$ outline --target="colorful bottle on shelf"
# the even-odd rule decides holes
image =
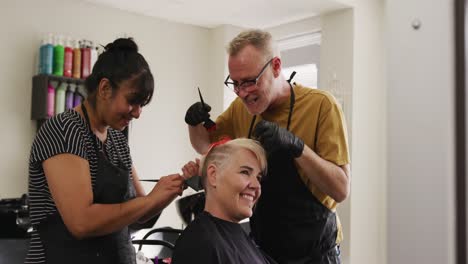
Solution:
[[[55,114],[57,114],[61,113],[65,111],[65,102],[67,83],[62,81],[56,90],[55,95]]]
[[[69,38],[68,36],[65,42],[64,53],[64,61],[63,72],[63,76],[68,77],[72,77],[73,59],[73,50],[71,40],[70,36]]]
[[[39,69],[39,73],[42,74],[52,74],[53,70],[53,52],[54,54],[53,38],[52,34],[50,34],[42,40],[42,43],[40,48]]]
[[[53,64],[53,74],[59,76],[63,76],[64,60],[64,51],[63,40],[61,36],[56,36],[54,43],[54,47]]]
[[[70,82],[67,87],[66,94],[65,103],[65,107],[66,109],[70,109],[74,107],[74,96],[75,88],[74,84],[70,84]]]
[[[73,59],[72,76],[73,78],[77,78],[77,79],[81,78],[81,55],[80,42],[76,40],[74,40],[73,43]]]
[[[77,91],[76,90],[74,94],[73,107],[79,106],[77,105],[80,105],[83,100],[83,98],[81,94]]]
[[[55,90],[51,83],[49,81],[47,89],[47,115],[48,117],[52,117],[53,116],[55,112],[55,107],[54,109],[55,103]]]
[[[81,77],[82,79],[86,79],[90,74],[91,66],[91,49],[89,46],[88,41],[84,40],[82,41],[81,50],[81,73]]]

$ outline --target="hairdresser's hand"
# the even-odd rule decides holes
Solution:
[[[171,174],[173,175],[164,176],[160,178],[158,182],[153,189],[149,194],[154,200],[161,204],[163,208],[170,204],[177,196],[182,194],[184,187],[184,178],[179,174]]]
[[[260,141],[262,145],[269,154],[277,150],[282,150],[289,151],[293,157],[297,158],[302,154],[304,147],[304,142],[293,134],[285,129],[280,127],[276,124],[265,120],[261,120],[256,126],[254,132],[254,136]]]
[[[194,176],[199,175],[200,175],[199,170],[199,165],[200,161],[198,158],[194,161],[191,161],[186,164],[182,167],[182,175],[184,179],[188,179]]]
[[[201,123],[208,119],[210,116],[209,112],[211,111],[211,107],[207,104],[203,104],[200,102],[196,102],[188,108],[188,109],[185,116],[185,121],[188,125],[192,126],[196,126]]]

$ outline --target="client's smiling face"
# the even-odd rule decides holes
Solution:
[[[244,149],[238,149],[232,156],[228,163],[222,168],[218,168],[216,183],[216,200],[219,204],[218,208],[221,208],[222,219],[236,223],[252,215],[252,208],[260,196],[261,192],[260,182],[262,175],[260,164],[256,157],[251,151]]]

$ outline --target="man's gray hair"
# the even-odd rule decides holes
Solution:
[[[229,56],[234,56],[238,54],[243,48],[249,45],[253,46],[258,50],[262,52],[266,61],[276,56],[279,56],[279,52],[276,44],[269,32],[258,29],[251,29],[242,32],[238,34],[235,38],[231,40],[227,47],[227,51]]]

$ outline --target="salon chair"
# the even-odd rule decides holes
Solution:
[[[177,238],[179,237],[183,230],[179,229],[175,229],[168,227],[160,228],[153,229],[148,232],[140,239],[132,240],[133,245],[138,245],[137,251],[143,251],[146,257],[153,258],[157,256],[159,259],[171,257],[174,249]],[[153,250],[144,250],[142,245],[155,246],[159,246],[151,249]]]
[[[27,231],[31,226],[29,216],[28,198],[25,193],[21,198],[16,198],[0,199],[0,263],[9,263],[7,264],[23,263],[26,256],[29,245],[29,235]]]

